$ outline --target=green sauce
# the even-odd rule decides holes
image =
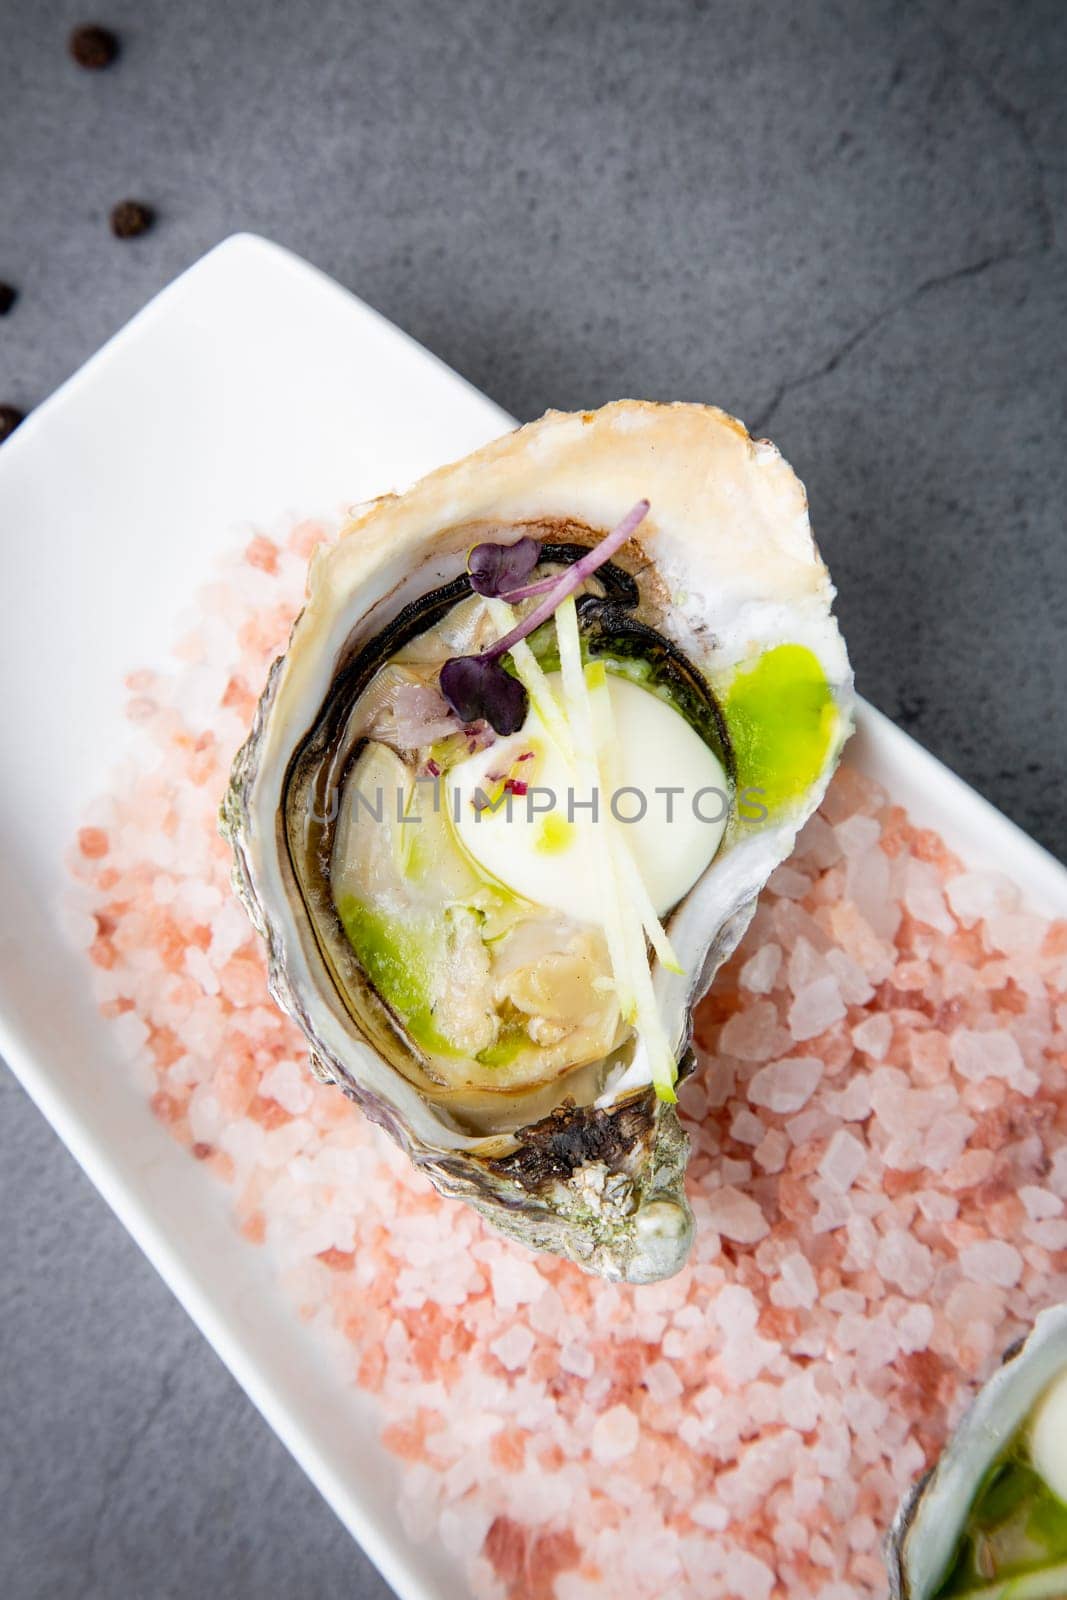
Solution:
[[[414,1040],[427,1050],[450,1056],[462,1055],[453,1042],[440,1033],[434,1018],[429,976],[436,965],[443,960],[443,933],[431,917],[402,920],[373,911],[352,896],[344,896],[336,906],[347,937],[363,969],[383,1000],[402,1020]]]
[[[829,684],[817,658],[806,646],[786,643],[764,652],[752,665],[740,668],[729,682],[722,702],[736,760],[738,789],[757,788],[763,790],[762,801],[771,812],[801,797],[823,770],[837,729],[838,715]]]
[[[1063,1588],[1056,1581],[1055,1567],[1067,1561],[1067,1508],[1026,1460],[1025,1428],[988,1472],[969,1511],[952,1564],[936,1592],[935,1600],[1018,1600],[1067,1594],[1067,1568],[1062,1569]]]

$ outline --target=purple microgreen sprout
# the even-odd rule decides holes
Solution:
[[[540,557],[541,549],[539,541],[528,535],[509,545],[486,542],[473,546],[468,555],[468,572],[472,588],[479,594],[486,597],[501,597],[516,590],[534,570]]]
[[[451,707],[464,722],[470,723],[483,718],[491,724],[497,734],[504,736],[518,732],[526,718],[528,704],[526,691],[520,682],[506,671],[495,654],[488,651],[481,655],[451,658],[444,663],[440,675],[441,690]]]
[[[450,658],[441,669],[440,686],[447,703],[465,723],[484,717],[500,736],[518,732],[526,718],[528,699],[525,688],[502,667],[501,658],[555,613],[556,609],[625,544],[650,510],[649,500],[641,499],[612,531],[561,575],[526,587],[503,592],[479,588],[478,583],[499,582],[507,565],[506,582],[528,575],[536,565],[540,547],[535,539],[523,539],[510,546],[484,544],[473,547],[469,559],[472,585],[482,594],[513,601],[544,593],[544,598],[517,625],[479,655]],[[522,551],[515,564],[506,559],[526,544],[535,547],[531,563],[529,550]]]

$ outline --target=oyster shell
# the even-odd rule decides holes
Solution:
[[[1067,1593],[1067,1307],[1056,1307],[1039,1316],[1028,1338],[1014,1347],[971,1405],[932,1471],[916,1484],[898,1511],[886,1545],[892,1600],[939,1600],[967,1596],[978,1600],[1062,1600]]]
[[[476,543],[539,539],[544,563],[557,572],[591,549],[642,496],[652,503],[647,520],[578,598],[583,658],[635,679],[687,722],[726,779],[728,818],[716,855],[664,916],[678,971],[650,958],[656,1006],[683,1076],[693,1062],[688,1049],[691,1009],[744,932],[763,884],[821,798],[850,728],[852,689],[847,656],[830,609],[834,590],[812,539],[802,485],[769,442],[752,442],[742,425],[713,407],[620,402],[591,413],[552,414],[360,511],[335,545],[316,554],[287,653],[274,664],[222,809],[222,826],[235,850],[235,887],[268,946],[271,992],[306,1032],[315,1073],[338,1084],[392,1135],[443,1193],[467,1201],[507,1235],[608,1277],[643,1283],[677,1272],[689,1251],[693,1222],[683,1189],[688,1146],[673,1105],[656,1096],[645,1045],[618,1008],[593,904],[586,923],[526,907],[522,929],[491,885],[440,900],[457,861],[441,843],[428,890],[413,892],[389,867],[403,820],[365,856],[337,841],[352,772],[390,746],[406,761],[402,736],[367,732],[400,679],[425,694],[428,661],[502,636],[466,576],[467,551]],[[435,942],[433,995],[412,994],[411,937]],[[578,965],[608,1008],[558,1016]],[[500,1062],[503,1013],[520,1062],[493,1076],[480,1065]],[[392,933],[383,954],[365,911],[388,907]],[[513,952],[532,937],[545,945],[532,974]],[[502,913],[508,959],[497,957],[493,918]],[[354,872],[355,892],[345,900],[340,885]]]

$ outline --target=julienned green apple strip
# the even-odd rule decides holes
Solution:
[[[648,1054],[653,1084],[660,1099],[674,1102],[677,1067],[657,1005],[645,947],[645,930],[641,914],[628,897],[636,871],[630,876],[621,862],[630,856],[629,849],[608,811],[591,833],[601,894],[606,893],[604,926],[618,985],[619,979],[609,924],[617,918],[618,938],[613,942],[619,953],[626,990],[634,997],[636,1031]],[[567,596],[554,612],[565,703],[575,749],[577,769],[590,793],[604,794],[606,787],[598,764],[592,704],[581,657],[580,638],[574,596]],[[669,950],[666,936],[653,915],[661,943]]]

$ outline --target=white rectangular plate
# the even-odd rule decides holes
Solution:
[[[68,948],[56,919],[64,888],[63,856],[89,800],[102,789],[122,745],[123,675],[137,666],[163,666],[181,611],[247,522],[272,523],[285,512],[320,515],[402,485],[510,428],[507,415],[339,286],[277,246],[244,234],[223,243],[159,296],[27,422],[0,452],[0,592],[10,599],[0,637],[0,748],[21,754],[0,787],[0,1052],[251,1398],[403,1600],[456,1600],[464,1585],[441,1548],[409,1546],[395,1514],[397,1471],[379,1446],[369,1407],[329,1364],[312,1358],[307,1334],[274,1282],[265,1254],[243,1243],[228,1221],[228,1198],[170,1138],[132,1082],[93,1003],[84,958]],[[1067,914],[1067,871],[880,714],[865,706],[848,758],[883,783],[919,822],[935,826],[969,863],[998,867],[1021,885],[1036,910]]]

